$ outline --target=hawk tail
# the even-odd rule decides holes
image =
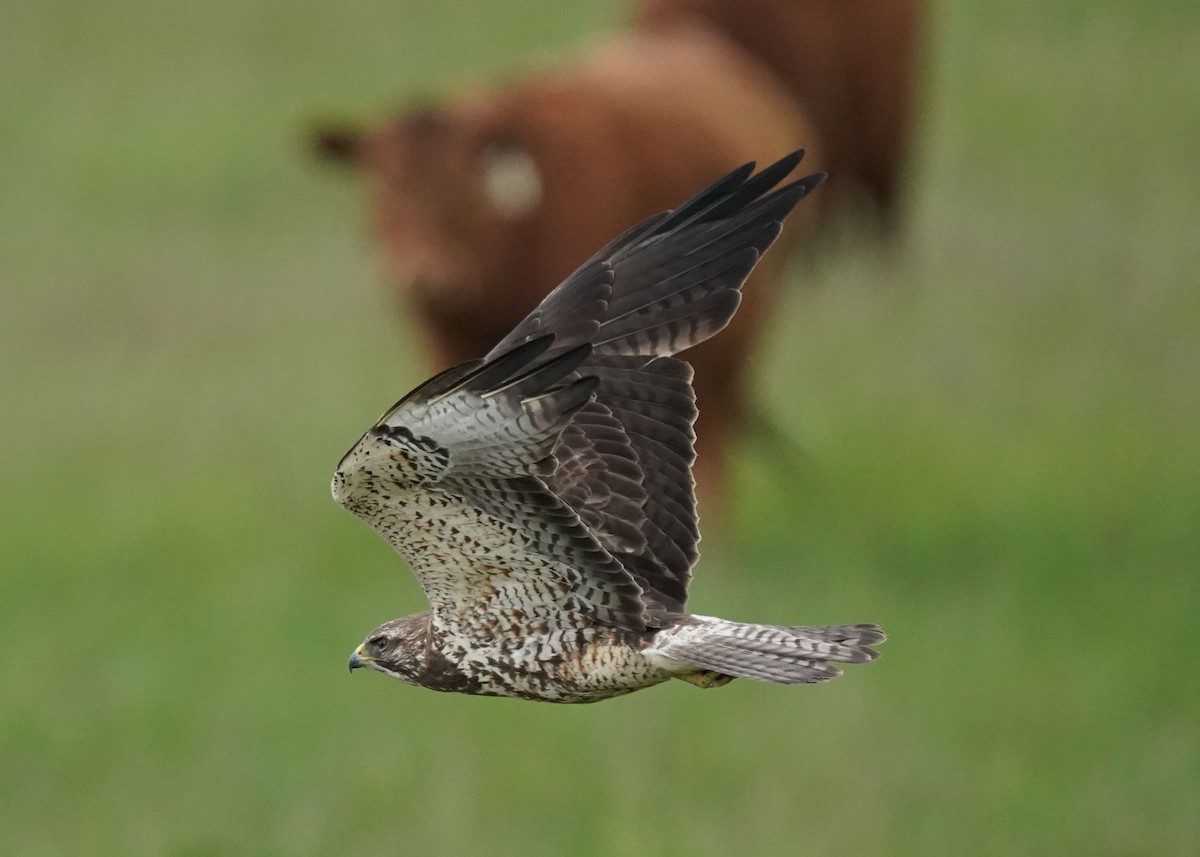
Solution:
[[[871,646],[885,641],[884,632],[876,625],[866,624],[811,627],[797,627],[741,623],[690,615],[680,623],[659,632],[644,653],[652,662],[699,686],[718,686],[733,678],[748,678],[779,684],[801,684],[823,682],[841,675],[838,664],[868,663],[879,656]]]

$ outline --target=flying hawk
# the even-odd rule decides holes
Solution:
[[[388,622],[373,630],[349,658],[350,669],[366,667],[432,690],[557,702],[593,702],[678,678],[702,687],[720,686],[739,676],[784,684],[821,682],[841,674],[836,664],[869,662],[884,635],[876,625],[801,627],[741,623],[687,613],[684,608],[699,538],[692,471],[695,409],[691,366],[673,356],[723,329],[740,303],[740,287],[795,205],[825,178],[817,173],[778,187],[802,159],[799,151],[754,175],[754,163],[734,171],[679,207],[627,230],[564,281],[484,358],[450,368],[412,391],[382,416],[343,457],[332,479],[333,498],[376,530],[409,562],[432,609]]]

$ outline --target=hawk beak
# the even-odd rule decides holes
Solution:
[[[352,672],[356,669],[367,666],[376,659],[366,653],[364,648],[361,644],[350,656],[348,662],[348,669]]]

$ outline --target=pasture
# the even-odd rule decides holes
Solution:
[[[423,607],[419,590],[385,544],[328,498],[331,467],[376,414],[424,376],[413,332],[402,324],[374,266],[360,189],[309,164],[302,136],[316,117],[368,118],[429,92],[525,67],[529,53],[562,51],[620,25],[625,5],[554,2],[162,3],[6,4],[0,11],[0,402],[0,852],[16,855],[660,855],[1180,855],[1200,841],[1200,676],[1189,653],[1200,605],[1200,36],[1196,2],[937,3],[932,16],[924,112],[905,237],[886,252],[839,233],[814,267],[800,267],[761,364],[762,402],[788,443],[749,439],[739,451],[736,494],[702,546],[692,605],[697,611],[772,622],[878,621],[891,634],[881,661],[824,687],[787,689],[744,682],[706,693],[680,682],[595,706],[563,707],[432,694],[345,669],[345,657],[375,623]]]

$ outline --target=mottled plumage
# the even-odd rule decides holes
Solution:
[[[802,158],[798,152],[754,175],[752,163],[723,178],[680,207],[628,230],[572,274],[484,358],[448,369],[405,396],[366,433],[340,461],[331,486],[336,500],[379,532],[410,564],[432,607],[423,613],[391,621],[373,631],[351,657],[350,667],[366,666],[429,689],[560,702],[589,702],[641,689],[675,676],[706,688],[743,676],[784,684],[821,682],[840,674],[835,664],[869,662],[884,634],[873,624],[811,628],[743,624],[689,614],[683,611],[699,538],[692,475],[695,406],[689,365],[672,356],[720,331],[737,309],[742,284],[792,208],[824,178],[818,173],[776,188]]]

